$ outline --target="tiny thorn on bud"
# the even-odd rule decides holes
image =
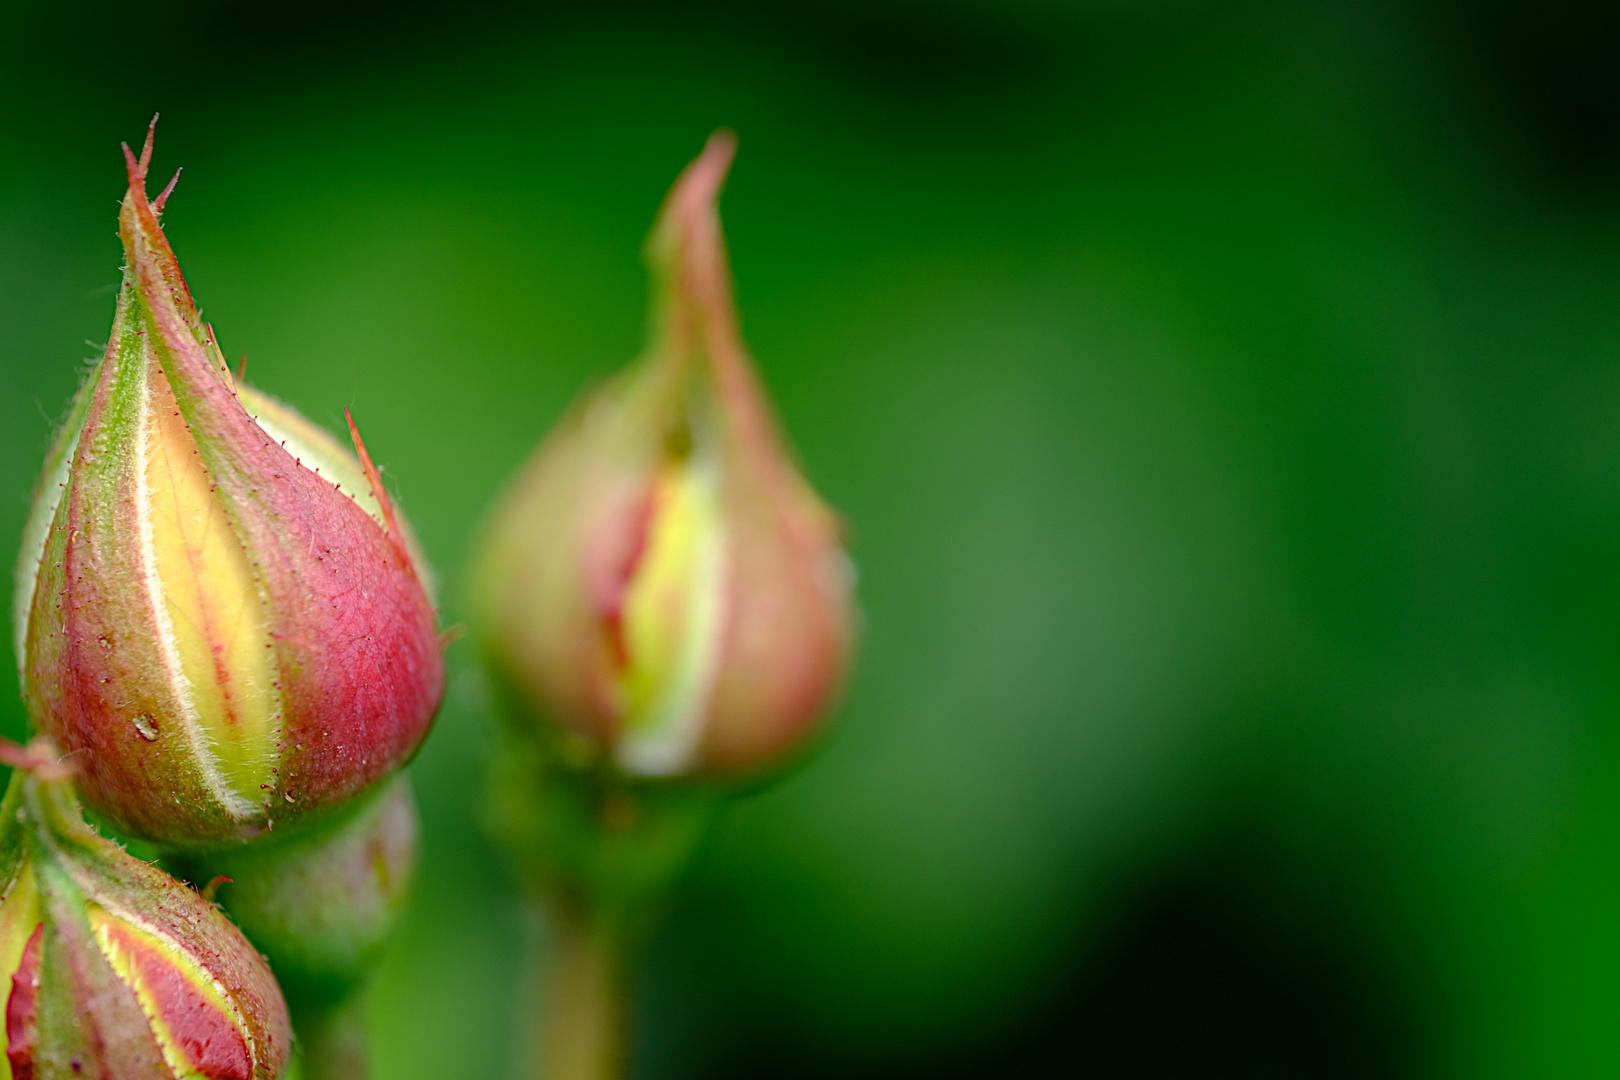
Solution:
[[[218,890],[221,885],[229,883],[234,883],[232,878],[222,873],[212,878],[199,892],[203,899],[210,903],[214,902]]]
[[[175,174],[154,201],[153,206],[154,212],[161,212],[174,189],[184,167],[177,169]]]
[[[160,114],[155,112],[150,122],[142,153],[139,160],[139,166],[143,179],[151,159],[155,137],[155,127],[159,119]]]

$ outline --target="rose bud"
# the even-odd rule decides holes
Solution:
[[[407,534],[351,424],[359,461],[289,409],[235,385],[210,326],[202,321],[157,218],[165,196],[149,203],[144,186],[153,137],[138,160],[125,148],[130,184],[119,215],[126,265],[109,344],[83,388],[46,464],[20,554],[16,612],[21,680],[34,724],[73,757],[85,801],[125,832],[174,847],[198,847],[247,837],[336,806],[377,782],[411,757],[425,735],[442,695],[444,674],[435,616]]]
[[[629,776],[736,775],[775,763],[807,736],[841,681],[851,633],[850,575],[835,516],[812,491],[791,460],[739,335],[715,200],[735,150],[734,137],[722,131],[676,181],[646,249],[654,279],[651,341],[642,360],[575,405],[544,441],[494,512],[473,581],[475,610],[496,684],[524,711],[561,727],[563,757],[607,759]]]
[[[403,916],[414,877],[418,847],[418,818],[408,776],[400,773],[324,829],[220,848],[183,867],[196,880],[228,881],[219,894],[228,912],[252,942],[265,953],[288,999],[301,1041],[306,1080],[358,1080],[366,1074],[367,1048],[364,1023],[365,986]]]
[[[4,998],[5,1053],[0,1078],[27,1080],[79,1076],[102,1080],[273,1080],[286,1074],[291,1038],[286,1005],[265,961],[214,905],[151,865],[134,858],[87,826],[68,782],[43,780],[19,769],[0,811],[0,865],[5,897],[0,904],[0,997]]]
[[[330,827],[312,835],[300,834],[249,845],[220,848],[202,864],[209,876],[224,875],[232,882],[220,892],[224,905],[251,940],[268,955],[281,984],[295,997],[330,999],[343,997],[369,974],[402,916],[414,877],[418,839],[418,819],[408,777],[401,773]]]

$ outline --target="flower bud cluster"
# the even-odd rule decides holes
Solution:
[[[5,1000],[2,1079],[45,1078],[275,1080],[288,1062],[288,1008],[264,960],[210,901],[103,840],[83,824],[78,797],[123,833],[157,843],[193,870],[230,862],[242,922],[302,986],[324,979],[350,998],[396,923],[415,865],[416,813],[399,770],[424,739],[443,693],[444,669],[426,565],[350,421],[354,453],[289,407],[233,378],[211,326],[202,319],[158,220],[172,185],[153,201],[145,191],[153,137],[138,157],[125,147],[129,186],[118,215],[126,262],[109,343],[78,394],[45,464],[19,554],[13,615],[19,678],[41,746],[71,767],[5,750],[21,766],[0,822],[0,1001]],[[336,1070],[307,1056],[307,1076],[358,1075],[363,1051]]]
[[[212,328],[201,316],[158,219],[169,192],[147,198],[152,133],[139,157],[125,147],[129,186],[118,215],[126,262],[109,344],[82,387],[46,462],[19,553],[13,614],[19,676],[41,748],[0,809],[0,994],[5,1003],[3,1080],[91,1076],[107,1080],[277,1080],[289,1060],[287,1007],[263,959],[211,902],[94,834],[84,823],[78,798],[120,830],[160,845],[191,868],[235,878],[227,904],[288,982],[307,1042],[335,1047],[310,1077],[353,1076],[363,1058],[346,1035],[365,976],[397,921],[415,867],[417,823],[407,781],[395,775],[424,740],[445,688],[442,650],[426,567],[350,420],[354,454],[287,406],[233,378]],[[647,244],[654,285],[652,336],[643,359],[579,402],[543,443],[492,515],[473,574],[472,600],[488,665],[526,740],[512,756],[509,833],[534,837],[543,877],[566,879],[593,903],[630,911],[668,879],[696,842],[721,782],[759,774],[785,760],[813,731],[843,679],[853,628],[852,574],[836,518],[794,466],[738,331],[716,201],[736,147],[721,132],[675,183]],[[71,783],[38,762],[72,760]],[[529,784],[561,763],[563,783]]]

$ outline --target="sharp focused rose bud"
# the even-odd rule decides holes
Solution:
[[[138,159],[125,148],[130,184],[119,217],[127,264],[108,347],[82,388],[41,478],[18,566],[15,616],[21,680],[35,725],[74,757],[85,800],[124,830],[163,843],[190,848],[243,838],[342,803],[387,775],[412,755],[426,733],[443,692],[443,666],[434,613],[407,533],[350,424],[359,460],[290,409],[234,383],[209,324],[202,321],[157,218],[165,196],[150,202],[144,189],[153,138]]]
[[[216,907],[156,868],[133,858],[89,828],[67,782],[47,782],[19,771],[0,811],[0,872],[5,894],[0,906],[0,997],[4,997],[4,1060],[0,1062],[0,1079],[21,1080],[79,1077],[114,1080],[275,1080],[286,1073],[291,1039],[285,1003],[265,961]]]
[[[630,776],[736,773],[772,763],[804,738],[841,680],[850,632],[850,574],[834,516],[804,481],[787,454],[738,332],[715,200],[734,151],[734,138],[721,132],[676,182],[649,240],[648,255],[655,279],[652,340],[643,360],[577,404],[542,445],[495,512],[473,583],[480,628],[497,678],[526,708],[570,732],[575,750],[602,751]]]

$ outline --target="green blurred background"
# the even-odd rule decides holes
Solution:
[[[1175,0],[737,5],[243,2],[0,3],[0,536],[8,553],[53,424],[112,317],[123,141],[162,109],[154,172],[186,168],[165,221],[200,304],[252,380],[335,428],[350,407],[441,574],[446,621],[463,617],[457,581],[482,509],[581,385],[637,352],[646,293],[638,246],[666,187],[715,125],[739,131],[741,153],[723,202],[746,333],[812,480],[850,520],[865,617],[858,670],[825,746],[789,780],[739,806],[669,910],[638,992],[639,1077],[1321,1076],[1585,1077],[1620,1073],[1620,22],[1602,8],[1551,2],[1312,3]],[[487,695],[462,643],[440,723],[414,768],[426,826],[421,892],[374,1001],[379,1080],[510,1075],[523,942],[537,933],[477,823]],[[0,728],[21,735],[21,706],[4,692]]]

